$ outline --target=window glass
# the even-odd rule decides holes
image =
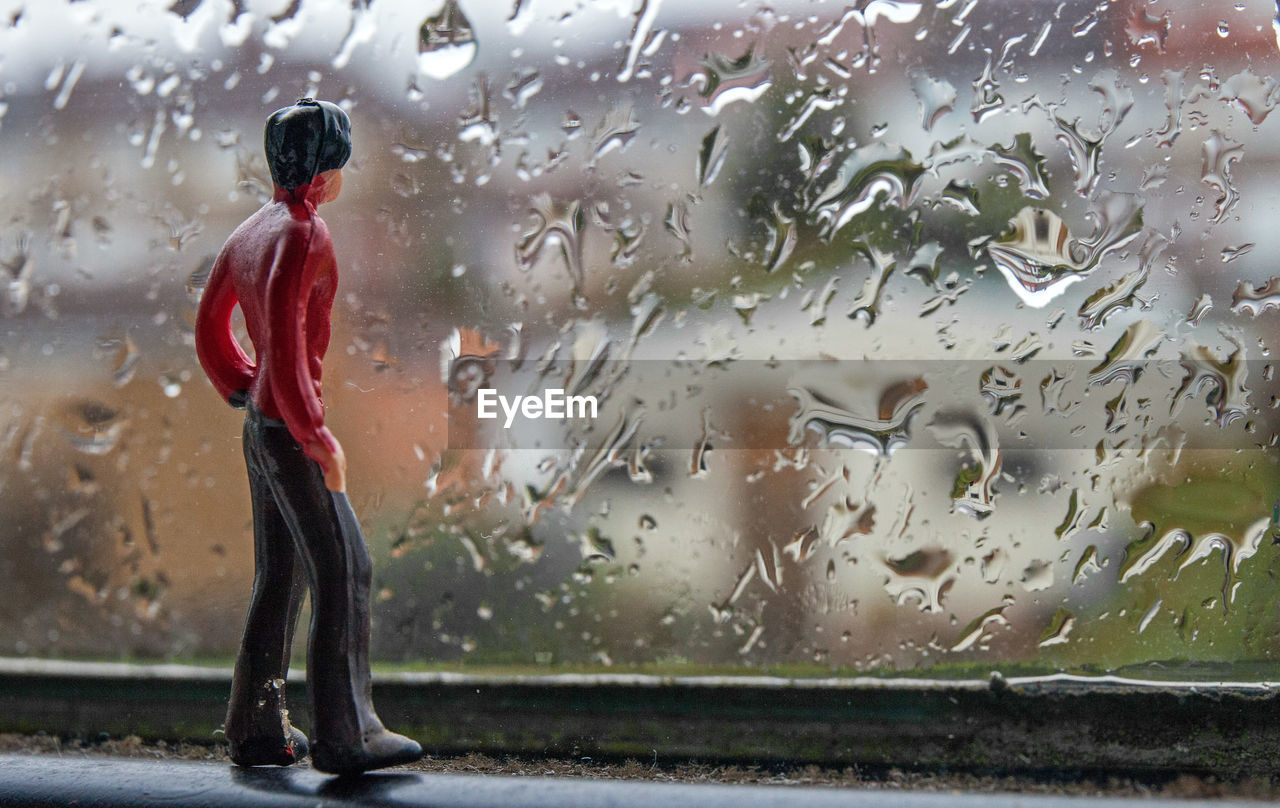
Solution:
[[[303,95],[339,102],[352,117],[354,150],[341,197],[320,210],[333,235],[341,276],[323,385],[329,425],[347,450],[351,496],[375,556],[374,652],[381,663],[757,671],[810,674],[1034,668],[1254,675],[1277,652],[1277,390],[1271,353],[1280,304],[1270,221],[1276,206],[1277,13],[1272,2],[901,0],[664,3],[660,0],[347,0],[0,1],[0,334],[0,655],[229,661],[236,648],[252,575],[251,523],[237,412],[220,401],[194,358],[193,311],[220,244],[272,191],[260,144],[265,115]]]

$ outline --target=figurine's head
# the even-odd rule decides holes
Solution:
[[[273,180],[278,187],[289,191],[312,182],[317,175],[344,167],[351,154],[350,119],[342,109],[333,103],[303,97],[293,105],[273,112],[267,120],[265,130],[265,151]]]

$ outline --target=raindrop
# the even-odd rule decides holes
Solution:
[[[951,652],[961,652],[976,647],[986,651],[986,643],[990,640],[991,636],[989,629],[997,627],[1005,627],[1009,625],[1008,620],[1004,617],[1003,612],[1010,605],[1006,603],[988,610],[973,620],[960,632],[959,639],[951,647]]]
[[[587,302],[583,291],[585,280],[582,259],[582,244],[581,235],[585,227],[585,220],[580,203],[576,200],[567,203],[553,202],[549,194],[543,193],[533,199],[530,211],[535,220],[532,227],[526,230],[516,247],[518,265],[524,271],[529,272],[537,262],[548,244],[556,244],[571,282],[574,299],[581,307]]]
[[[1280,1],[1278,1],[1276,5],[1276,10],[1272,22],[1272,26],[1277,46],[1277,49],[1280,49]]]
[[[1280,87],[1272,76],[1259,77],[1248,69],[1229,78],[1222,84],[1220,97],[1239,106],[1246,114],[1252,124],[1260,126],[1275,108]]]
[[[634,14],[634,24],[629,36],[627,56],[617,78],[619,82],[629,81],[635,73],[639,57],[652,43],[652,29],[663,0],[641,0]],[[514,20],[515,11],[512,16]]]
[[[1054,565],[1052,561],[1035,560],[1025,568],[1021,576],[1020,581],[1024,589],[1029,592],[1044,591],[1052,586],[1054,577]]]
[[[1063,607],[1058,608],[1039,638],[1038,647],[1043,648],[1066,643],[1070,634],[1076,623],[1076,619],[1074,615]]]
[[[717,54],[707,54],[700,59],[701,70],[693,74],[686,82],[687,87],[697,84],[703,110],[710,115],[717,115],[729,104],[740,101],[753,102],[771,87],[771,66],[769,61],[759,56],[752,45],[740,57],[732,58]]]
[[[1210,221],[1214,223],[1222,222],[1239,201],[1239,193],[1233,182],[1231,174],[1231,165],[1243,155],[1244,146],[1223,136],[1220,131],[1214,130],[1203,146],[1202,181],[1217,191],[1219,195],[1215,202],[1215,214]]]
[[[927,426],[941,445],[967,450],[969,458],[957,471],[951,493],[955,510],[980,520],[988,517],[993,511],[997,494],[994,490],[994,484],[1002,470],[1003,456],[999,446],[998,434],[985,419],[963,411],[939,411]]]
[[[592,151],[588,167],[594,167],[600,159],[611,151],[624,149],[632,140],[639,128],[640,122],[636,120],[633,106],[611,108],[601,120],[592,135]]]
[[[1221,428],[1246,417],[1249,412],[1249,390],[1247,382],[1247,364],[1242,360],[1243,351],[1239,345],[1224,359],[1220,359],[1206,346],[1194,345],[1184,352],[1179,362],[1184,372],[1182,382],[1172,398],[1170,414],[1175,415],[1185,400],[1204,397],[1204,401],[1214,416],[1214,422]],[[1206,388],[1211,391],[1207,394],[1203,393]]]
[[[1102,386],[1121,378],[1131,384],[1136,381],[1141,374],[1147,358],[1151,356],[1166,336],[1160,329],[1148,320],[1139,320],[1128,327],[1116,340],[1099,363],[1089,371],[1089,383],[1093,386]]]
[[[472,63],[477,51],[477,44],[471,24],[459,7],[458,0],[445,0],[443,7],[436,15],[427,18],[420,26],[418,67],[421,72],[429,77],[442,80],[454,75]]]
[[[884,556],[883,563],[890,575],[886,578],[884,589],[901,606],[911,600],[918,602],[921,611],[934,612],[941,610],[943,597],[955,580],[955,574],[952,554],[946,548],[932,547],[918,550],[901,557]]]
[[[723,134],[721,126],[716,126],[703,137],[698,153],[696,172],[696,178],[700,187],[705,187],[713,181],[722,167],[727,151],[728,139],[727,135]]]
[[[1092,195],[1099,176],[1098,162],[1105,136],[1090,137],[1080,131],[1078,121],[1071,124],[1055,117],[1059,132],[1056,138],[1067,147],[1075,177],[1075,190],[1084,197]]]
[[[480,74],[470,88],[470,106],[458,116],[460,129],[458,137],[461,142],[477,142],[483,145],[494,145],[498,138],[497,122],[492,111],[489,80],[486,75]]]
[[[514,74],[512,79],[504,89],[503,95],[513,102],[514,106],[519,109],[524,108],[530,99],[542,89],[543,81],[540,72],[533,68],[524,68]]]
[[[661,300],[654,292],[648,292],[630,309],[633,316],[628,352],[634,349],[642,338],[652,333],[665,316],[665,311],[661,304]]]
[[[1171,28],[1170,13],[1166,10],[1162,16],[1156,17],[1149,14],[1141,4],[1135,4],[1132,9],[1125,28],[1125,32],[1128,36],[1131,43],[1139,48],[1148,44],[1153,45],[1159,53],[1164,53],[1166,49],[1166,41]]]
[[[991,414],[998,416],[1007,413],[1006,417],[1011,420],[1024,410],[1021,401],[1022,396],[1021,379],[1015,374],[1002,366],[994,366],[981,373],[979,385],[979,392],[989,405]]]
[[[1170,148],[1181,131],[1182,121],[1182,107],[1185,77],[1183,72],[1167,70],[1163,72],[1164,94],[1164,103],[1167,113],[1166,123],[1154,133],[1157,137],[1157,147]],[[1162,182],[1167,173],[1167,168],[1163,168],[1158,174]],[[1145,176],[1143,186],[1148,185]]]
[[[973,100],[970,110],[975,122],[980,123],[992,114],[1000,110],[1004,104],[1003,96],[998,92],[999,86],[994,77],[994,69],[996,62],[989,54],[982,73],[973,83]]]
[[[135,374],[140,356],[138,348],[131,335],[126,333],[122,338],[104,338],[99,340],[97,347],[103,356],[110,356],[112,377],[114,385],[118,388],[123,387],[131,381]]]
[[[881,296],[888,278],[895,268],[896,264],[891,255],[864,244],[854,244],[855,248],[871,259],[871,271],[859,293],[852,303],[847,315],[851,319],[864,319],[869,324],[874,323],[877,315]]]
[[[1101,566],[1098,559],[1098,550],[1096,545],[1089,545],[1082,553],[1073,570],[1072,579],[1072,584],[1079,584],[1090,574],[1101,570]]]
[[[916,199],[919,181],[924,173],[924,167],[912,160],[910,152],[878,141],[857,149],[840,165],[832,179],[816,193],[809,210],[814,220],[821,225],[820,238],[829,240],[855,217],[878,203],[893,204],[905,211]]]
[[[1096,214],[1096,231],[1088,240],[1073,239],[1062,219],[1054,211],[1028,207],[1021,210],[1010,223],[1010,230],[1001,238],[987,245],[987,250],[1011,288],[1025,304],[1040,309],[1091,271],[1105,255],[1131,242],[1141,232],[1142,220],[1140,203],[1135,196],[1123,194],[1107,194]]]
[[[944,79],[935,79],[918,70],[909,72],[913,91],[920,104],[922,115],[922,123],[925,130],[930,131],[939,119],[954,108],[956,100],[956,89],[952,84]]]
[[[750,325],[751,318],[759,306],[762,300],[767,299],[766,296],[758,292],[753,293],[734,295],[732,301],[732,306],[742,320],[745,325]]]
[[[1251,317],[1255,317],[1269,310],[1280,310],[1280,277],[1274,277],[1262,284],[1255,284],[1249,281],[1241,281],[1233,293],[1231,307],[1231,312],[1247,314]]]
[[[1068,511],[1062,522],[1054,531],[1056,537],[1060,540],[1068,538],[1080,528],[1084,517],[1084,511],[1080,506],[1078,489],[1073,488],[1068,505]]]
[[[688,205],[684,199],[669,204],[663,222],[665,229],[681,243],[680,259],[687,261],[692,259],[692,245],[689,227],[689,216]]]
[[[1135,519],[1139,520],[1145,535],[1128,545],[1119,572],[1119,581],[1124,583],[1153,569],[1160,560],[1173,550],[1175,558],[1183,559],[1174,574],[1216,553],[1220,553],[1224,572],[1221,591],[1224,610],[1232,602],[1241,564],[1256,554],[1271,525],[1271,514],[1266,515],[1250,523],[1239,520],[1228,532],[1208,530],[1196,534],[1184,527],[1174,527],[1161,531],[1154,522],[1143,520],[1152,509],[1149,504],[1163,503],[1162,519],[1167,520],[1180,516],[1196,518],[1203,523],[1205,516],[1189,513],[1187,505],[1174,503],[1197,503],[1202,497],[1188,497],[1183,489],[1165,489],[1159,490],[1146,489],[1135,497]],[[1241,507],[1241,494],[1222,492],[1217,508]],[[1189,483],[1184,489],[1192,487],[1196,483]]]
[[[113,451],[119,443],[129,423],[128,420],[119,418],[119,411],[103,403],[89,400],[73,403],[65,411],[63,434],[77,451],[92,455],[104,455]]]
[[[1053,20],[1046,20],[1042,25],[1031,48],[1029,49],[1028,54],[1031,58],[1037,56],[1039,51],[1046,41],[1052,28]]]
[[[1227,246],[1222,249],[1220,254],[1222,263],[1229,263],[1240,257],[1249,253],[1254,248],[1255,244],[1251,242],[1247,242],[1237,246]]]
[[[766,239],[761,252],[760,262],[768,273],[775,272],[790,258],[798,242],[798,234],[795,219],[783,213],[777,200],[766,202],[762,194],[752,197],[748,207],[755,221],[763,225],[766,235]]]
[[[993,162],[1013,174],[1028,197],[1035,199],[1047,199],[1049,195],[1045,165],[1045,157],[1036,150],[1029,133],[1017,133],[1009,146],[996,145],[989,149]]]
[[[909,441],[912,417],[925,405],[923,394],[928,386],[918,377],[889,383],[881,389],[876,406],[871,414],[861,413],[831,397],[817,386],[789,387],[787,392],[798,401],[798,409],[791,419],[789,442],[793,445],[801,444],[805,430],[815,431],[828,445],[844,446],[869,452],[878,457],[887,457]]]
[[[1137,293],[1147,281],[1149,270],[1145,265],[1125,275],[1109,286],[1103,287],[1088,297],[1082,304],[1078,312],[1083,330],[1095,330],[1102,327],[1110,316],[1131,306],[1136,302],[1142,302],[1145,308],[1148,306],[1137,297]]]
[[[590,563],[597,563],[613,561],[617,557],[612,541],[601,535],[598,529],[593,527],[579,536],[579,548],[584,561]]]
[[[1212,307],[1212,298],[1208,293],[1204,293],[1195,301],[1190,312],[1188,314],[1185,322],[1192,327],[1196,327],[1200,325],[1202,319]],[[1275,307],[1280,308],[1280,301],[1278,301]],[[1237,295],[1239,292],[1239,288],[1237,288]]]
[[[781,128],[776,136],[778,142],[785,142],[793,136],[815,112],[830,110],[844,102],[834,95],[829,87],[822,87],[813,90],[808,93],[799,109],[787,124]]]
[[[1136,632],[1140,634],[1144,632],[1159,613],[1163,604],[1163,599],[1157,599],[1149,608],[1140,621]]]

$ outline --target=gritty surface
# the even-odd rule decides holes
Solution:
[[[896,769],[831,768],[818,766],[708,764],[681,760],[613,761],[582,759],[493,757],[473,754],[450,757],[430,757],[399,770],[437,773],[529,777],[565,777],[659,782],[815,786],[978,793],[1013,793],[1127,797],[1280,799],[1280,786],[1266,779],[1227,781],[1175,773],[1147,775],[1143,777],[1065,773],[1003,775],[955,772],[907,771]],[[15,753],[194,761],[230,765],[224,746],[186,743],[146,742],[137,737],[78,739],[0,733],[0,753]]]

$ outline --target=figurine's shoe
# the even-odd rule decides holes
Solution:
[[[407,737],[384,730],[359,746],[342,746],[317,739],[312,755],[312,763],[315,769],[328,773],[342,775],[359,773],[415,761],[422,757],[423,751],[418,743]]]
[[[251,738],[243,742],[230,744],[230,757],[236,765],[245,767],[275,765],[273,766],[288,766],[306,758],[310,750],[308,740],[303,732],[290,725],[288,739],[283,742],[277,738]]]

